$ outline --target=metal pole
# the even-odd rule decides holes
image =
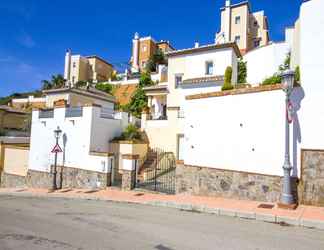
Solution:
[[[285,104],[286,104],[285,125],[285,158],[283,168],[284,173],[283,186],[281,201],[284,204],[292,204],[294,203],[294,199],[292,194],[291,185],[291,179],[290,175],[292,169],[290,161],[290,134],[288,116],[289,109],[288,111],[289,99],[290,94],[287,90]]]
[[[55,152],[55,160],[54,164],[53,177],[53,190],[57,190],[56,178],[57,172],[57,152]],[[56,146],[58,143],[58,138],[56,138]]]

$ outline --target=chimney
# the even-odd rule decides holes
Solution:
[[[226,0],[225,5],[225,7],[230,7],[231,3],[230,0]]]
[[[66,80],[66,84],[68,87],[70,79],[71,63],[71,49],[67,49],[65,56],[65,62],[64,75],[64,79]]]
[[[138,72],[139,70],[139,34],[136,32],[134,36],[133,43],[132,63],[132,72]]]
[[[199,48],[199,42],[195,42],[195,43],[194,47],[197,48]]]

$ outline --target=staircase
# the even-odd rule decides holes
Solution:
[[[144,174],[148,172],[153,171],[156,166],[157,156],[157,152],[155,152],[151,150],[149,150],[147,154],[147,158],[143,165],[140,167],[137,178],[140,181],[144,181]]]

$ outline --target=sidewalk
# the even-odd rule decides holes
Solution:
[[[184,195],[169,195],[148,193],[139,191],[131,191],[127,192],[112,188],[98,191],[93,190],[67,189],[60,190],[54,193],[50,193],[47,189],[12,189],[0,188],[0,196],[7,195],[30,197],[53,197],[77,199],[84,199],[109,201],[131,203],[167,207],[190,211],[201,212],[225,216],[229,216],[257,220],[285,225],[289,225],[300,226],[324,230],[324,207],[305,206],[301,205],[295,210],[285,210],[277,208],[276,204],[267,203],[252,201],[228,199],[217,197],[207,197]]]

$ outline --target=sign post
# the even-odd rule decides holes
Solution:
[[[52,151],[50,152],[55,154],[54,166],[53,173],[53,182],[52,189],[53,191],[57,190],[57,185],[56,181],[57,173],[57,154],[63,152],[60,146],[59,145],[59,139],[60,135],[62,132],[58,126],[56,130],[54,130],[54,135],[56,139],[56,144],[52,150]]]

